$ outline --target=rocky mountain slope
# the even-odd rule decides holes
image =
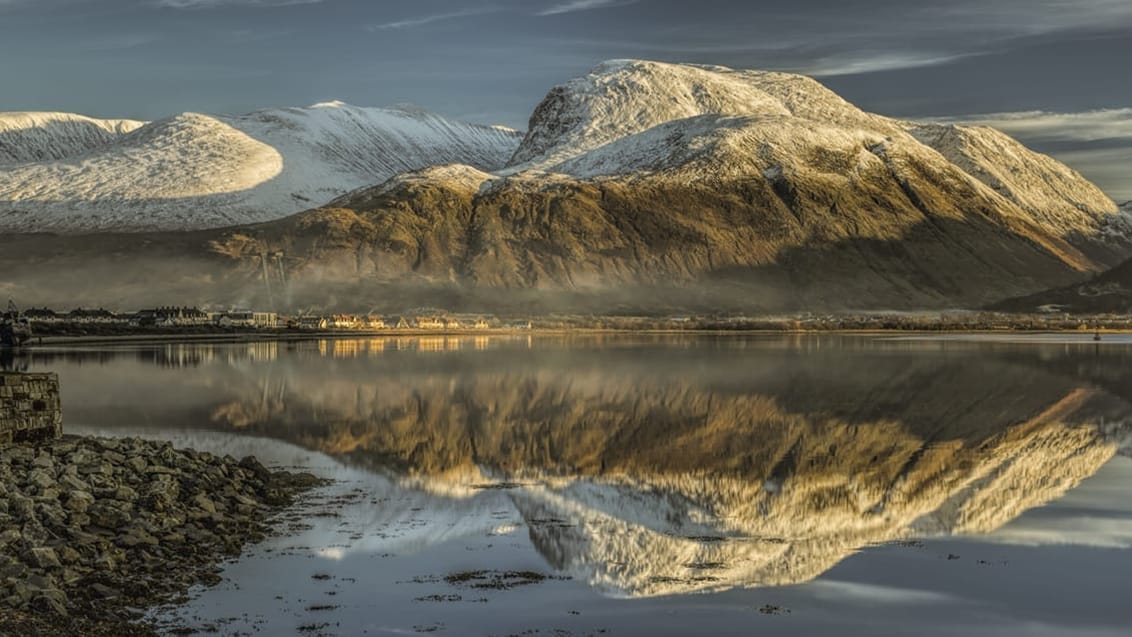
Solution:
[[[9,143],[0,132],[0,232],[178,230],[204,228],[275,219],[325,203],[350,190],[386,180],[397,174],[437,164],[459,162],[490,169],[502,166],[518,144],[519,134],[508,129],[459,123],[418,110],[359,108],[336,102],[304,108],[266,110],[236,117],[187,113],[143,125],[136,122],[99,122],[78,117],[32,114],[0,116],[0,131],[6,122],[16,132]]]
[[[1034,294],[1008,299],[991,305],[991,309],[1010,312],[1040,313],[1051,312],[1081,314],[1132,314],[1132,258],[1083,282],[1047,290]],[[1120,205],[1125,214],[1132,215],[1132,202]]]
[[[378,186],[352,192],[323,207],[277,221],[192,234],[104,235],[93,238],[15,238],[7,245],[16,291],[34,303],[49,300],[30,280],[49,281],[52,268],[94,261],[103,287],[97,303],[130,302],[146,287],[127,263],[144,263],[168,270],[166,290],[184,300],[297,307],[334,305],[341,309],[396,311],[420,302],[454,309],[632,311],[780,311],[974,306],[1088,278],[1132,255],[1128,218],[1099,189],[1066,167],[989,128],[916,124],[865,113],[809,78],[788,74],[636,61],[614,61],[551,91],[531,116],[530,129],[505,166],[452,164],[403,173]],[[257,172],[272,163],[267,157],[238,182],[277,183]],[[30,269],[22,260],[53,254]],[[241,138],[252,154],[257,141]]]
[[[934,307],[985,302],[1052,281],[1071,282],[1117,262],[1129,253],[1126,219],[1103,193],[1073,171],[990,129],[917,125],[863,113],[812,80],[800,76],[641,62],[618,62],[601,65],[591,74],[553,90],[533,114],[529,131],[507,168],[494,175],[461,166],[427,169],[335,201],[327,207],[267,227],[233,231],[214,245],[234,258],[281,249],[291,256],[293,281],[392,283],[409,280],[476,291],[533,290],[646,305],[659,297],[686,307],[718,307],[722,301],[763,310],[847,307]]]

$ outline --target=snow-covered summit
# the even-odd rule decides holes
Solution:
[[[91,143],[81,151],[46,155],[45,160],[0,165],[0,231],[63,231],[191,229],[269,220],[326,203],[349,191],[383,181],[400,173],[440,164],[463,163],[490,170],[503,165],[519,143],[520,133],[506,128],[459,123],[425,111],[355,107],[341,102],[326,102],[303,108],[267,109],[236,117],[185,113],[137,127],[127,134],[107,137],[100,143]]]
[[[66,113],[38,112],[10,112],[0,114],[0,165],[6,164],[60,159],[85,152],[108,143],[116,138],[142,126],[144,122],[122,119],[104,120]]]
[[[752,70],[736,70],[719,66],[662,63],[640,60],[611,60],[598,65],[588,74],[553,88],[532,114],[527,135],[511,162],[512,167],[546,167],[664,124],[707,116],[754,117],[776,120],[795,117],[810,121],[867,128],[883,134],[896,129],[891,121],[861,111],[813,79],[800,75]]]

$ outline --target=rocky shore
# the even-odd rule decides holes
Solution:
[[[136,622],[141,610],[184,594],[192,584],[218,582],[219,560],[239,554],[244,544],[261,540],[270,532],[267,522],[272,513],[291,504],[298,494],[324,482],[312,475],[268,470],[254,458],[236,459],[174,448],[168,443],[128,439],[65,438],[39,444],[0,447],[0,635],[144,635],[153,633],[153,628]]]

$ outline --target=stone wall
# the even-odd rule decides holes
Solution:
[[[55,438],[62,434],[62,420],[58,376],[54,373],[26,374],[0,372],[0,444]]]

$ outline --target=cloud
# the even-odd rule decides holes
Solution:
[[[1132,4],[1124,0],[1000,0],[994,4],[980,0],[972,2],[960,2],[932,5],[923,13],[923,17],[930,20],[941,20],[966,25],[973,30],[988,29],[1002,29],[1022,33],[1037,34],[1084,28],[1110,28],[1132,24]]]
[[[429,15],[389,22],[368,27],[370,31],[383,30],[392,30],[413,28],[437,22],[496,12],[499,8],[493,7],[482,7],[472,9]]]
[[[819,59],[797,70],[801,73],[817,77],[827,77],[942,65],[978,54],[946,54],[889,52],[870,55],[842,55]]]
[[[86,42],[79,42],[77,50],[88,52],[107,52],[131,49],[147,45],[159,41],[160,37],[155,34],[148,34],[139,33],[135,34],[121,34],[98,37]]]
[[[1017,521],[987,536],[980,536],[976,540],[1025,546],[1036,546],[1057,545],[1128,549],[1132,547],[1132,519],[1123,517],[1075,516],[1048,520],[1025,520]]]
[[[808,587],[818,599],[834,599],[852,602],[865,601],[876,604],[930,604],[951,601],[953,597],[947,594],[934,591],[916,589],[908,587],[896,587],[831,579],[821,579],[808,584]]]
[[[540,16],[546,16],[599,9],[634,3],[638,0],[570,0],[572,1],[557,4],[537,13]]]
[[[1045,141],[1076,141],[1093,142],[1105,140],[1122,139],[1132,140],[1132,108],[1114,108],[1071,113],[1062,113],[1042,111],[1027,111],[970,115],[936,119],[942,122],[989,126],[1020,137]]]
[[[261,8],[278,7],[320,3],[324,0],[155,0],[155,6],[166,8],[181,9],[202,9],[226,6],[261,7]]]

